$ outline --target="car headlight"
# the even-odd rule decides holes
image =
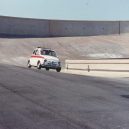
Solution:
[[[46,58],[44,61],[44,64],[46,64],[47,60]]]
[[[47,59],[45,59],[44,62],[47,62]]]

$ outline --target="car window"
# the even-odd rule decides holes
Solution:
[[[56,53],[54,51],[48,50],[42,50],[41,53],[43,55],[47,55],[56,57]]]
[[[37,50],[35,51],[36,55],[39,55],[39,51]]]
[[[52,56],[56,57],[56,53],[53,51],[51,51],[51,56]]]
[[[35,49],[33,52],[34,55],[36,55]]]

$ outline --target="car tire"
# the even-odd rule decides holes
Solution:
[[[49,71],[49,68],[46,68],[46,71]]]
[[[61,71],[61,68],[57,68],[56,71],[59,72]]]
[[[31,68],[30,60],[28,60],[27,67],[30,68]]]
[[[37,69],[41,69],[41,64],[39,60],[37,64]]]

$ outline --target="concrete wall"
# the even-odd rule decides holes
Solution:
[[[54,36],[52,37],[65,36],[86,36],[105,35],[114,34],[125,33],[129,33],[129,22],[127,21],[123,22],[115,21],[70,21],[52,20],[46,20],[32,19],[22,18],[6,17],[2,17],[1,15],[0,20],[0,34],[1,38],[2,36],[9,37],[7,36],[13,37],[17,36],[30,37],[49,37]]]
[[[123,21],[121,22],[120,23],[120,32],[121,34],[128,33],[129,33],[129,21]]]
[[[26,19],[18,18],[4,17],[0,17],[0,35],[3,36],[20,36],[18,35],[23,36],[27,36],[27,37],[31,36],[29,37],[33,36],[35,37],[38,36],[45,37],[47,36],[48,38],[49,34],[49,21],[47,20],[42,20]]]
[[[84,21],[52,21],[51,24],[51,32],[52,36],[86,36],[101,35],[114,34],[118,34],[119,30],[119,22],[106,22]]]

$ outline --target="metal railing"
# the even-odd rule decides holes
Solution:
[[[66,64],[65,68],[68,70],[74,70],[89,71],[87,72],[94,71],[103,71],[112,72],[110,71],[115,72],[129,72],[129,58],[124,58],[126,59],[118,58],[120,59],[116,58],[118,59],[96,59],[90,60],[92,59],[84,60],[66,60],[65,63]]]

